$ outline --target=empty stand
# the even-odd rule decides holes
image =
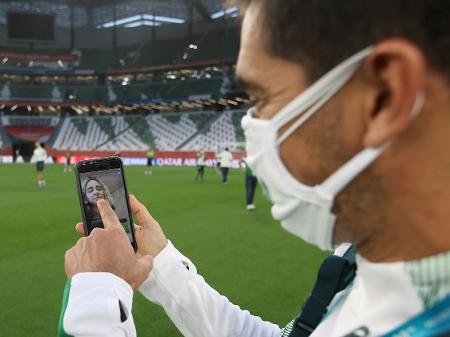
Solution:
[[[147,122],[150,129],[155,138],[155,147],[160,150],[167,151],[175,150],[181,144],[198,132],[198,128],[195,122],[190,118],[190,114],[186,113],[182,114],[153,115],[147,117]]]
[[[243,133],[240,124],[240,118],[238,124],[236,116],[239,117],[243,115],[243,112],[239,111],[238,112],[232,111],[225,111],[215,121],[211,123],[208,129],[198,133],[192,140],[183,146],[180,150],[206,150],[215,151],[223,148],[224,147],[228,147],[232,150],[240,150],[244,147],[244,142],[241,136]]]
[[[57,134],[52,136],[53,143],[49,145],[56,150],[87,151],[103,150],[116,151],[144,151],[151,147],[161,151],[188,150],[196,150],[200,149],[214,151],[226,146],[234,150],[242,150],[244,143],[243,133],[240,124],[240,120],[245,113],[242,111],[227,111],[222,113],[208,112],[182,113],[174,113],[151,115],[146,117],[138,116],[65,117],[56,129]]]
[[[85,151],[104,150],[124,151],[122,150],[142,151],[148,148],[148,144],[144,143],[141,139],[125,120],[121,115],[117,117],[69,117],[65,118],[64,122],[59,131],[52,146],[55,150],[70,150],[74,151],[79,150]]]

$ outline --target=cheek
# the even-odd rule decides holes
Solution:
[[[342,144],[342,140],[339,135],[342,134],[339,109],[331,104],[327,104],[295,132],[281,147],[280,151],[281,157],[290,172],[300,181],[308,185],[312,186],[320,184],[340,167],[345,161],[344,148]]]
[[[305,143],[303,137],[297,132],[287,139],[280,147],[280,155],[281,159],[288,170],[296,179],[305,184],[310,185],[314,185],[318,179],[315,176],[313,149],[309,145]]]
[[[361,115],[354,112],[363,110],[362,109],[358,102],[354,101],[343,107],[342,106],[340,114],[339,131],[340,143],[344,151],[351,154],[355,154],[360,151],[363,147],[363,142],[366,130],[366,127]]]

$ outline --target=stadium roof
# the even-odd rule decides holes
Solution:
[[[54,14],[57,27],[70,27],[72,17],[74,27],[94,26],[100,29],[107,29],[115,26],[128,27],[136,27],[142,25],[150,26],[168,24],[180,24],[190,21],[192,16],[192,21],[208,21],[220,19],[229,16],[236,16],[236,8],[223,9],[223,0],[109,0],[53,0],[31,1],[18,0],[12,1],[0,0],[0,24],[6,24],[7,12],[26,12],[48,14]]]

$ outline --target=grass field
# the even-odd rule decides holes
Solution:
[[[193,181],[194,170],[187,168],[155,168],[153,176],[145,176],[141,167],[126,168],[129,191],[137,196],[150,210],[177,248],[191,259],[208,282],[212,286],[235,303],[266,320],[283,325],[295,316],[313,283],[317,269],[324,254],[283,231],[279,225],[271,219],[268,204],[258,188],[256,203],[258,209],[253,212],[246,211],[244,200],[244,178],[242,173],[237,171],[231,172],[229,185],[223,186],[213,168],[206,171],[206,182],[197,185]],[[36,188],[34,167],[26,164],[0,166],[0,212],[1,216],[0,255],[0,280],[1,284],[0,317],[0,336],[10,337],[41,336],[55,336],[62,292],[66,281],[63,264],[64,252],[75,243],[78,237],[74,230],[74,224],[80,220],[80,213],[73,174],[63,174],[61,166],[46,166],[47,188],[41,189]],[[133,310],[139,336],[165,337],[181,336],[160,308],[136,293]]]

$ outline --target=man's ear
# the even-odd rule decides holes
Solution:
[[[405,40],[397,39],[389,39],[376,45],[364,64],[365,69],[377,87],[377,96],[370,115],[367,119],[368,123],[364,141],[364,147],[377,147],[395,138],[410,124],[414,117],[414,109],[423,89],[426,64],[424,56],[417,46]]]

